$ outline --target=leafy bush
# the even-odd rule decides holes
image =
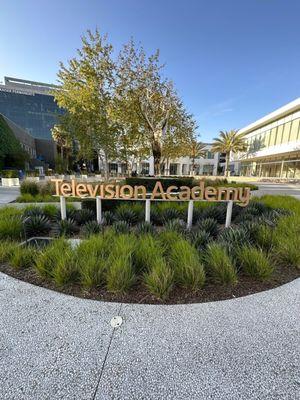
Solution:
[[[1,176],[4,178],[18,178],[18,171],[16,170],[4,170],[2,171],[1,172]]]
[[[186,230],[186,222],[180,219],[172,219],[165,223],[164,228],[166,230],[172,231],[180,233],[184,233]]]
[[[115,240],[109,257],[108,262],[109,267],[106,276],[107,285],[107,289],[112,292],[117,292],[124,293],[132,286],[135,281],[135,276],[132,263],[133,259],[133,255],[135,247],[134,237],[130,235],[118,235]]]
[[[181,213],[178,209],[172,207],[170,208],[166,208],[161,210],[161,217],[164,224],[168,223],[170,220],[177,219],[177,220],[180,219],[182,214]]]
[[[0,241],[0,264],[5,262],[9,261],[10,257],[11,257],[15,250],[18,245],[16,243],[9,241]]]
[[[124,221],[131,225],[135,224],[138,220],[139,217],[137,213],[128,205],[122,205],[117,208],[115,216],[116,216],[117,221]]]
[[[198,232],[192,232],[190,238],[191,241],[197,250],[201,252],[206,249],[207,245],[211,242],[212,238],[210,234],[208,232],[204,231],[200,231]]]
[[[12,267],[16,269],[20,269],[32,267],[34,265],[36,254],[36,250],[35,252],[32,248],[26,247],[16,246],[13,251],[9,260]]]
[[[144,278],[144,282],[147,288],[151,294],[158,298],[162,300],[166,299],[168,297],[173,286],[173,273],[164,260],[165,259],[161,258],[156,261],[155,265],[151,269],[151,270],[145,273]]]
[[[47,218],[48,216],[48,218],[53,221],[54,220],[57,218],[58,210],[56,206],[54,205],[48,204],[43,207],[43,212]]]
[[[221,233],[218,238],[218,242],[222,244],[227,249],[230,254],[234,255],[239,247],[240,247],[246,244],[250,244],[250,237],[248,231],[243,227],[234,227],[230,226],[230,227],[224,229]]]
[[[87,238],[91,236],[92,235],[98,234],[102,232],[104,227],[102,226],[104,225],[100,224],[96,221],[90,221],[86,223],[85,223],[82,228],[82,232],[83,236]]]
[[[211,218],[207,218],[199,221],[195,228],[196,231],[204,231],[208,233],[214,238],[218,235],[219,229],[219,228],[217,223],[218,222]]]
[[[61,220],[57,222],[54,228],[54,232],[56,236],[63,236],[67,237],[72,236],[79,231],[75,221],[72,219],[64,219],[66,220]]]
[[[140,235],[143,234],[154,234],[155,232],[155,228],[151,223],[147,222],[139,222],[141,223],[137,224],[135,230],[136,234]]]
[[[16,215],[9,217],[5,217],[0,215],[0,240],[17,240],[17,241],[21,239],[23,235],[23,227],[22,220],[20,215]]]
[[[79,210],[75,210],[69,211],[70,217],[74,219],[78,225],[82,225],[86,223],[87,222],[95,220],[96,216],[94,212],[92,210],[86,209],[83,209]]]
[[[21,183],[20,190],[21,195],[29,194],[33,196],[35,196],[39,194],[39,188],[37,183],[32,181],[26,180],[25,180]]]
[[[149,270],[157,263],[158,259],[162,258],[162,250],[158,242],[150,235],[142,235],[137,241],[135,248],[134,255],[134,264],[135,268],[138,272],[142,271]]]
[[[39,194],[43,196],[49,196],[54,194],[54,183],[50,181],[45,182],[47,183],[39,183],[38,187],[39,191]]]
[[[221,244],[215,243],[211,243],[207,248],[205,256],[205,267],[207,272],[211,277],[214,282],[218,284],[233,285],[237,283],[237,273],[235,268],[225,248]]]
[[[242,246],[237,252],[237,259],[240,266],[245,273],[250,276],[257,279],[262,280],[266,280],[270,278],[274,270],[267,256],[263,252],[262,250],[247,246]]]
[[[205,279],[205,273],[202,265],[199,258],[197,250],[187,241],[183,239],[180,239],[174,243],[169,256],[169,263],[171,268],[174,272],[175,282],[181,286],[196,291],[204,285]]]
[[[128,222],[124,221],[118,221],[114,223],[113,224],[112,226],[114,230],[117,234],[122,234],[129,233],[130,231],[130,226]]]
[[[222,224],[226,223],[225,222],[226,216],[226,205],[222,204],[216,206],[216,205],[205,208],[202,213],[202,218],[205,219],[209,218],[210,219],[214,219],[217,223]]]
[[[24,224],[24,228],[27,237],[40,236],[42,236],[49,233],[51,229],[51,227],[50,222],[46,216],[40,215],[34,215],[26,218],[23,223]]]
[[[103,212],[102,216],[103,224],[106,225],[112,225],[116,220],[116,219],[113,213],[109,211],[104,211],[106,212]]]
[[[36,259],[35,267],[39,275],[43,277],[47,277],[51,278],[53,275],[53,271],[56,266],[59,259],[64,257],[65,253],[70,252],[70,244],[64,239],[56,239],[58,240],[53,240],[53,242],[41,252],[38,255]]]
[[[40,207],[32,206],[28,206],[24,209],[23,214],[23,218],[24,218],[35,216],[43,216],[45,215],[43,209]]]

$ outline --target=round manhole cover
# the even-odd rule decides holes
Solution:
[[[123,321],[121,316],[116,316],[112,318],[111,321],[111,326],[114,328],[121,326],[121,325]]]

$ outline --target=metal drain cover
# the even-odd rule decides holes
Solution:
[[[111,322],[111,326],[114,328],[120,327],[123,321],[122,317],[120,316],[116,316],[112,318],[110,324]]]

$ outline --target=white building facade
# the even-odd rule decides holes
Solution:
[[[236,156],[232,160],[232,166],[234,166],[234,173],[244,176],[253,176],[261,178],[267,177],[274,178],[300,179],[300,98],[297,99],[278,109],[255,122],[239,130],[240,133],[247,133],[246,139],[248,146],[247,152]]]
[[[219,153],[212,153],[211,150],[212,145],[208,143],[204,147],[205,153],[205,157],[195,159],[195,175],[202,175],[206,176],[217,175],[219,163]],[[193,174],[192,168],[193,160],[189,157],[180,157],[175,159],[166,161],[162,163],[162,175],[170,176],[185,176]],[[140,175],[154,175],[154,161],[152,156],[147,159],[139,161],[135,161],[132,166],[132,171],[136,171]],[[109,162],[109,169],[110,175],[124,175],[126,172],[126,164],[117,161]]]

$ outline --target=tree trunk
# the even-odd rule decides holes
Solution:
[[[225,167],[224,176],[227,177],[229,176],[229,161],[230,153],[226,153],[225,163]]]
[[[160,175],[161,153],[162,154],[161,148],[161,144],[157,141],[154,141],[152,145],[152,152],[154,160],[154,172],[155,176]]]
[[[108,160],[106,153],[104,155],[105,173],[105,179],[107,179],[108,181],[109,175]]]

